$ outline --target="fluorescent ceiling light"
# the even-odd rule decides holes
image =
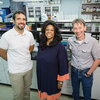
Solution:
[[[2,0],[1,2],[0,0],[0,4],[3,4]]]
[[[35,1],[44,1],[42,0],[14,0],[12,1],[19,2],[24,2]]]
[[[32,0],[14,0],[12,1],[19,2],[23,2],[34,1]]]

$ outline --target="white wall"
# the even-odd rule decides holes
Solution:
[[[81,0],[62,0],[61,3],[61,8],[63,12],[64,10],[64,14],[70,15],[69,14],[71,15],[72,14],[78,14],[79,16],[80,12],[79,14],[81,7]]]
[[[81,0],[61,0],[61,13],[63,13],[63,14],[66,18],[67,19],[72,19],[76,17],[76,18],[79,17],[80,17],[81,13]]]

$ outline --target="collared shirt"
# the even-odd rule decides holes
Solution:
[[[96,39],[92,37],[91,36],[89,33],[85,33],[85,38],[81,44],[77,41],[76,36],[70,37],[68,40],[69,45],[69,49],[70,49],[72,54],[71,57],[71,65],[77,68],[78,69],[83,69],[90,68],[92,65],[94,61],[94,59],[96,59],[100,58],[100,45]]]
[[[27,30],[26,31],[25,29],[23,34],[19,34],[14,28],[12,29],[11,29],[2,35],[0,42],[0,48],[8,50],[7,51],[7,55],[8,65],[8,69],[10,73],[16,73],[25,72],[31,69],[32,69],[32,64],[31,57],[30,53],[29,48],[32,44],[33,46],[35,42],[34,43],[34,38],[32,34],[32,33]]]

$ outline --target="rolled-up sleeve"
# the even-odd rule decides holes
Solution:
[[[58,54],[58,58],[59,70],[58,68],[59,74],[57,78],[58,81],[62,81],[68,79],[69,79],[68,66],[68,61],[67,52],[64,47],[62,44],[61,47],[60,46]]]

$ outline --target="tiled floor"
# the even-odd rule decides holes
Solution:
[[[11,87],[6,85],[1,85],[0,83],[0,100],[12,100],[12,88]],[[31,90],[31,100],[39,100],[38,96],[36,91]],[[71,96],[68,96],[62,95],[59,100],[73,100]]]

